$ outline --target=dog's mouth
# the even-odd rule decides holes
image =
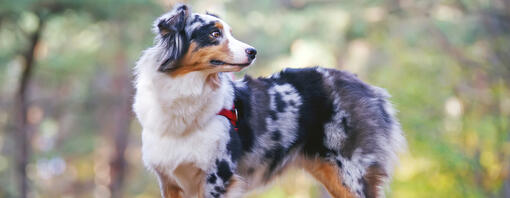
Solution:
[[[251,63],[251,61],[247,63],[228,63],[223,61],[217,60],[211,60],[210,63],[214,65],[220,66],[221,65],[227,65],[234,66],[245,67],[250,65]]]

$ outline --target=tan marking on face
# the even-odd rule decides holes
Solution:
[[[223,31],[223,27],[224,28],[222,23],[220,22],[215,22],[215,27],[216,27],[221,30]]]
[[[221,44],[213,46],[209,46],[198,48],[196,43],[192,42],[188,50],[185,55],[181,59],[178,65],[180,66],[169,74],[173,77],[184,75],[191,72],[198,71],[206,71],[212,73],[216,73],[226,71],[233,71],[235,66],[215,66],[210,63],[211,60],[216,60],[227,61],[231,59],[231,53],[228,47],[228,40],[224,40]]]
[[[352,198],[357,197],[351,192],[343,185],[338,167],[332,163],[319,160],[303,160],[303,167],[313,176],[320,182],[321,182],[332,196],[336,198]]]

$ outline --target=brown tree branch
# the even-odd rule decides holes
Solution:
[[[25,61],[16,95],[15,113],[16,125],[16,141],[19,153],[16,156],[16,172],[19,178],[18,185],[20,196],[22,198],[27,197],[28,188],[27,167],[28,161],[30,154],[30,123],[27,122],[28,108],[27,95],[27,91],[32,75],[34,69],[36,50],[38,44],[46,22],[40,17],[38,17],[39,23],[38,27],[29,39],[30,43],[29,47],[23,55]]]

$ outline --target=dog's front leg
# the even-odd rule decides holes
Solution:
[[[216,164],[216,168],[207,172],[204,184],[204,198],[236,198],[241,197],[244,189],[243,183],[240,176],[234,174],[234,165],[226,160],[217,160]]]
[[[161,195],[164,198],[182,198],[182,189],[175,183],[176,182],[162,172],[156,171],[156,174],[158,178]]]

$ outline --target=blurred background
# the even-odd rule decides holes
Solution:
[[[387,197],[510,197],[510,0],[360,0],[356,1],[314,0],[209,0],[188,2],[196,13],[208,11],[218,14],[231,25],[237,38],[256,47],[259,53],[256,64],[237,75],[266,76],[285,67],[302,67],[318,65],[346,70],[357,74],[362,80],[387,89],[391,93],[409,144],[409,152],[401,156],[401,163],[387,192]],[[172,8],[176,1],[162,0],[0,0],[0,197],[131,197],[140,198],[159,197],[158,181],[142,165],[140,150],[140,128],[131,111],[132,89],[132,69],[141,52],[152,44],[151,24],[155,18]],[[295,170],[272,185],[249,197],[287,198],[327,197],[321,186],[301,170]]]

